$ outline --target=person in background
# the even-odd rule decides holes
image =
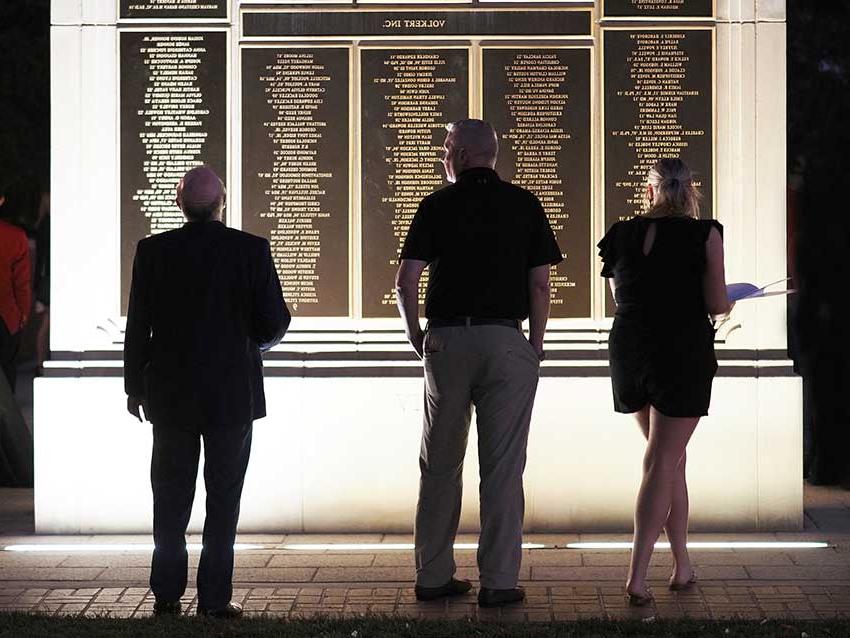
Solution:
[[[847,327],[850,305],[846,291],[846,256],[850,250],[850,222],[845,215],[836,215],[831,203],[834,192],[834,176],[832,164],[822,158],[813,158],[816,168],[808,170],[805,183],[799,192],[799,198],[789,199],[789,204],[799,202],[799,235],[795,257],[795,289],[799,291],[789,299],[791,321],[795,363],[803,379],[803,399],[804,433],[804,471],[809,484],[817,486],[840,486],[850,491],[850,409],[846,397],[850,381],[850,331]]]
[[[37,323],[37,331],[35,337],[35,355],[36,373],[40,374],[44,362],[49,352],[50,286],[50,193],[43,191],[41,197],[37,224],[35,232],[36,252],[34,282],[33,288],[35,297],[34,312]]]
[[[675,591],[690,587],[696,581],[686,548],[689,506],[686,478],[686,446],[701,417],[708,413],[713,378],[717,370],[713,327],[709,317],[730,312],[725,283],[722,226],[714,220],[699,220],[699,195],[689,167],[679,159],[662,159],[649,171],[646,193],[648,208],[644,215],[615,223],[598,245],[603,263],[602,276],[609,279],[616,304],[615,318],[609,337],[609,356],[615,411],[633,415],[648,442],[643,463],[643,476],[637,499],[634,522],[634,540],[626,589],[629,604],[642,607],[653,600],[645,582],[653,547],[663,528],[670,542],[675,566],[668,585]]]
[[[188,171],[178,184],[176,202],[188,221],[180,228],[145,238],[138,243],[133,268],[124,347],[124,375],[128,411],[141,421],[140,408],[154,427],[151,469],[154,544],[150,582],[156,600],[154,613],[179,615],[187,581],[187,555],[185,535],[193,504],[201,444],[204,448],[204,478],[207,496],[202,548],[197,576],[199,614],[231,619],[242,614],[241,606],[231,601],[234,548],[242,489],[250,455],[253,421],[266,416],[261,353],[280,342],[290,322],[268,241],[225,226],[221,221],[226,195],[222,181],[209,167],[201,166]]]
[[[478,557],[480,575],[479,606],[494,607],[523,600],[525,592],[518,585],[524,508],[523,475],[531,416],[538,380],[550,300],[549,269],[563,258],[541,203],[532,193],[502,180],[495,171],[498,143],[493,126],[481,120],[463,120],[450,125],[444,144],[444,168],[450,185],[426,197],[420,204],[406,237],[396,280],[397,301],[409,341],[418,356],[425,358],[425,413],[420,458],[421,480],[415,523],[416,596],[420,601],[464,594],[472,588],[468,581],[456,579],[453,549],[461,508],[462,472],[472,408],[476,409],[481,482],[480,487],[481,530]],[[431,268],[424,310],[429,323],[424,334],[419,323],[418,283],[426,266]],[[529,317],[529,339],[523,335],[520,323]]]
[[[32,303],[31,261],[28,241],[25,231],[7,219],[14,219],[19,206],[15,189],[0,186],[0,320],[0,366],[14,394],[17,375],[16,357],[19,347],[19,334],[29,319]]]

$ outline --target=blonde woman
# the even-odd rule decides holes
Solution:
[[[643,463],[643,476],[637,499],[634,523],[634,541],[626,589],[629,604],[642,607],[653,600],[646,583],[646,575],[655,542],[663,528],[671,544],[674,567],[668,586],[676,591],[692,586],[696,579],[687,553],[688,495],[686,480],[686,446],[701,417],[707,414],[717,364],[713,347],[714,333],[710,318],[730,311],[725,285],[722,226],[714,220],[699,220],[699,197],[690,169],[680,159],[662,159],[649,171],[646,195],[648,206],[645,214],[613,225],[598,246],[603,263],[602,276],[609,278],[617,309],[608,342],[615,411],[634,415],[648,442]]]

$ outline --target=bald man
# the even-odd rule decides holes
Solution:
[[[423,199],[406,236],[396,282],[398,306],[414,351],[425,360],[425,415],[420,457],[421,481],[415,523],[416,597],[422,601],[464,594],[472,588],[470,582],[456,579],[453,549],[461,509],[462,473],[472,408],[476,409],[480,467],[479,605],[489,608],[523,600],[525,592],[516,585],[520,566],[524,502],[522,478],[530,420],[543,352],[543,338],[549,311],[549,269],[563,259],[542,206],[533,194],[500,179],[495,170],[498,146],[496,133],[487,122],[466,119],[448,126],[443,163],[449,186]],[[425,302],[426,332],[419,325],[418,283],[426,265],[430,274]],[[528,317],[530,329],[526,340],[521,324]]]
[[[141,421],[140,407],[153,427],[153,451],[151,465],[154,542],[150,582],[156,601],[155,614],[179,614],[187,582],[187,556],[185,534],[192,508],[202,440],[205,460],[206,515],[197,581],[199,614],[229,618],[241,615],[241,606],[231,602],[234,543],[243,483],[250,453],[253,421],[265,415],[261,353],[281,341],[290,321],[267,240],[227,227],[221,221],[226,195],[223,183],[211,169],[203,165],[187,172],[177,187],[176,202],[187,220],[183,227],[146,238],[138,243],[133,269],[124,348],[124,376],[129,412]]]

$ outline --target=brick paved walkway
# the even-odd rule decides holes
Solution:
[[[587,618],[681,617],[718,618],[850,618],[850,493],[834,489],[806,488],[806,530],[799,534],[693,534],[690,540],[827,540],[831,546],[824,550],[705,550],[691,552],[700,581],[692,592],[671,593],[664,586],[670,571],[670,553],[657,551],[650,571],[656,604],[638,611],[625,607],[622,585],[628,562],[627,550],[572,550],[565,547],[569,541],[626,540],[625,535],[530,535],[526,541],[544,544],[547,548],[525,550],[521,578],[529,597],[524,604],[500,610],[478,610],[474,595],[448,601],[418,603],[412,593],[413,559],[411,551],[302,551],[283,548],[289,543],[410,543],[412,537],[376,535],[338,536],[240,536],[239,542],[262,546],[237,553],[234,598],[243,602],[248,613],[302,618],[318,614],[349,615],[380,613],[429,618],[467,618],[518,620],[565,620]],[[75,614],[135,617],[151,614],[153,599],[147,586],[149,552],[45,553],[17,553],[0,551],[0,610],[23,610],[54,614]],[[0,548],[17,543],[150,543],[150,537],[38,537],[31,534],[31,491],[0,489]],[[476,580],[475,551],[457,551],[459,575]],[[194,613],[194,589],[184,599],[190,613]],[[190,553],[191,583],[199,554]],[[475,537],[461,537],[458,542],[475,542]]]

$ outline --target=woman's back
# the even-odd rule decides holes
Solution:
[[[707,413],[712,379],[717,367],[713,346],[714,336],[704,292],[707,266],[707,244],[712,228],[723,229],[717,222],[684,216],[650,217],[635,218],[614,224],[599,245],[604,277],[613,277],[617,309],[608,344],[610,365],[616,410],[625,413],[636,412],[649,403],[668,416],[700,416]]]
[[[717,228],[722,234],[722,226],[714,220],[699,220],[685,216],[637,217],[614,224],[598,246],[604,263],[602,274],[607,277],[614,277],[618,317],[644,318],[661,328],[673,321],[707,319],[708,313],[704,297],[703,284],[706,268],[706,244],[711,228]]]

